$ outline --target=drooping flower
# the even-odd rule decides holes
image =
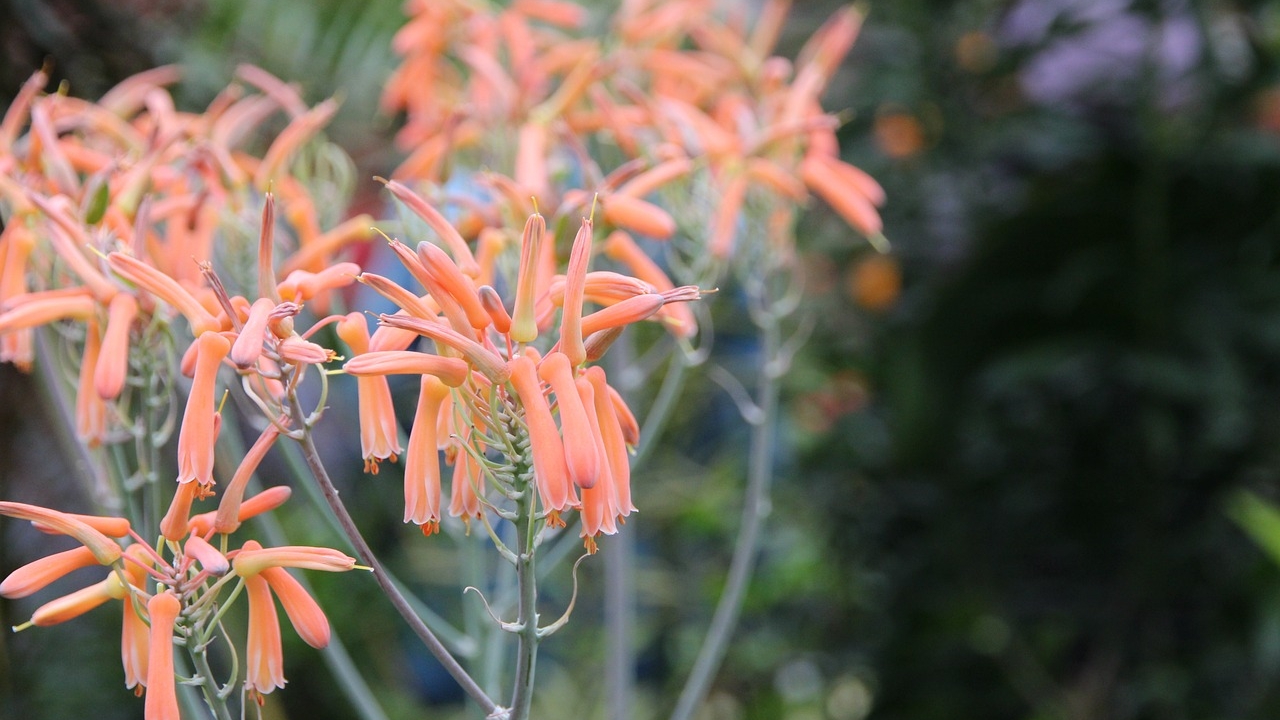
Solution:
[[[147,663],[145,713],[146,720],[181,720],[176,692],[173,657],[174,646],[173,637],[175,624],[181,609],[181,603],[175,595],[168,591],[155,594],[147,603],[150,625]]]
[[[179,483],[196,482],[207,490],[213,483],[214,444],[216,440],[215,425],[216,403],[215,386],[218,369],[230,350],[231,343],[217,332],[205,332],[196,339],[197,348],[196,365],[193,383],[184,414],[178,442]]]
[[[376,475],[379,461],[389,459],[393,462],[402,451],[398,438],[398,427],[386,377],[379,375],[369,375],[357,379],[362,452],[366,471]],[[369,334],[364,316],[358,313],[351,313],[337,324],[338,335],[348,346],[356,357],[369,353]]]
[[[234,572],[243,579],[249,604],[246,688],[252,693],[262,695],[284,686],[283,653],[278,617],[271,594],[273,590],[281,600],[288,616],[303,639],[314,647],[325,647],[329,638],[329,625],[318,605],[283,568],[288,567],[329,571],[346,571],[355,567],[355,560],[335,550],[313,547],[287,547],[265,548],[251,539],[238,551],[233,561]]]
[[[410,433],[404,473],[404,495],[405,501],[404,522],[413,522],[421,526],[424,534],[429,535],[438,531],[441,503],[441,484],[437,432],[440,411],[444,400],[448,395],[448,387],[432,374],[422,374],[418,403]]]

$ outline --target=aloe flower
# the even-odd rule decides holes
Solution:
[[[318,605],[283,568],[287,567],[331,571],[346,571],[355,567],[355,560],[335,550],[311,547],[288,547],[264,548],[255,541],[247,541],[233,559],[234,572],[244,580],[249,606],[246,688],[252,693],[265,694],[284,686],[283,655],[279,622],[272,596],[273,590],[280,599],[287,615],[303,640],[317,649],[327,645],[329,637],[328,622]]]

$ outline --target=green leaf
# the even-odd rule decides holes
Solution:
[[[91,200],[85,212],[85,222],[90,225],[94,225],[100,222],[104,216],[108,205],[109,197],[109,185],[104,179],[99,182],[97,187],[92,194]]]
[[[1242,528],[1276,563],[1280,565],[1280,508],[1268,501],[1249,491],[1241,490],[1228,499],[1226,511],[1228,516]]]

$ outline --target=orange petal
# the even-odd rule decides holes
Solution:
[[[291,576],[284,568],[272,567],[262,571],[261,575],[266,581],[279,600],[287,616],[301,639],[313,648],[322,649],[328,645],[331,635],[329,622],[318,604],[296,579]]]
[[[148,603],[148,613],[150,620],[149,644],[145,707],[145,720],[181,720],[176,694],[173,659],[174,644],[173,639],[174,624],[181,609],[180,600],[167,591],[153,596]]]

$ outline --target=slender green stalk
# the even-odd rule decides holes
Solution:
[[[207,653],[202,650],[196,651],[188,647],[187,652],[195,666],[200,688],[207,705],[217,720],[233,720],[226,703],[226,698],[222,696],[208,661]]]
[[[693,667],[671,716],[671,720],[689,720],[704,700],[710,684],[722,662],[739,615],[752,574],[760,542],[761,529],[768,510],[767,494],[772,477],[775,450],[774,427],[777,412],[780,370],[776,362],[780,344],[777,316],[767,315],[760,324],[762,345],[757,402],[760,414],[751,431],[747,488],[742,513],[741,526],[724,589]]]
[[[537,585],[535,569],[536,500],[532,484],[526,484],[517,501],[517,513],[516,528],[519,551],[516,560],[516,567],[519,597],[518,602],[517,661],[511,707],[511,720],[528,720],[531,705],[536,665],[538,642]]]
[[[339,494],[321,460],[311,432],[304,432],[299,442],[311,474],[319,485],[329,506],[337,518],[345,536],[349,539],[361,561],[371,568],[376,581],[393,606],[432,654],[467,693],[489,714],[496,714],[500,709],[459,663],[433,632],[414,611],[366,542],[340,499]],[[289,410],[296,427],[305,428],[306,415],[295,393],[289,395]]]

